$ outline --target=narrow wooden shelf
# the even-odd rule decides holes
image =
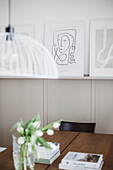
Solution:
[[[63,79],[63,80],[67,79],[71,79],[74,80],[72,79],[85,80],[97,80],[95,79],[100,80],[113,80],[113,77],[98,77],[100,76],[96,77],[92,77],[88,75],[85,75],[82,77],[83,76],[79,77],[80,76],[76,77],[78,76],[74,77],[61,77],[57,79]]]
[[[9,77],[5,76],[0,76],[0,79],[33,79],[38,80],[36,79],[45,80],[113,80],[113,77],[98,77],[100,76],[96,77],[94,77],[87,75],[83,75],[85,76],[76,76],[64,77],[60,77],[53,79],[55,78],[49,79],[51,78],[47,79],[39,78],[28,77],[30,78],[26,77],[15,77],[17,76],[13,77],[11,77],[7,76]]]

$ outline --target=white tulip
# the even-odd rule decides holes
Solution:
[[[37,121],[32,124],[34,126],[32,127],[36,127],[39,128],[40,126],[40,122]]]
[[[57,148],[55,144],[53,143],[49,143],[49,144],[52,149],[52,150],[56,150]]]
[[[53,135],[54,133],[55,132],[51,129],[48,129],[47,132],[48,135]]]
[[[60,125],[60,123],[56,122],[54,123],[53,124],[53,128],[58,128]]]
[[[43,136],[43,132],[41,130],[37,130],[35,134],[37,134],[35,135],[39,137]]]
[[[19,143],[17,144],[23,144],[25,141],[25,137],[19,137],[17,142]]]
[[[21,125],[20,121],[19,123],[18,121],[17,126],[20,127]]]
[[[21,127],[17,127],[17,131],[20,133],[23,133],[24,132],[24,128],[20,126]]]

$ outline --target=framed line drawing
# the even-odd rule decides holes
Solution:
[[[92,20],[90,23],[90,76],[95,77],[113,77],[113,19],[106,19],[104,20]]]
[[[84,66],[83,68],[84,62],[84,23],[82,22],[78,22],[74,21],[76,22],[49,22],[45,24],[45,45],[51,53],[57,65],[59,76],[61,78],[68,78],[80,76],[83,76],[83,72]]]

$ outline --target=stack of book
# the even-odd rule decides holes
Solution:
[[[52,150],[53,149],[46,149],[45,147],[41,146],[39,146],[37,147],[38,151],[39,158],[35,160],[36,163],[47,164],[51,164],[59,157],[60,153],[60,144],[58,143],[52,143],[55,144],[56,148],[55,146],[56,149]],[[48,143],[50,143],[49,141]]]
[[[59,165],[59,169],[78,170],[101,170],[103,163],[103,155],[101,154],[92,154],[88,153],[72,152],[68,152],[64,158],[62,159],[60,164]]]

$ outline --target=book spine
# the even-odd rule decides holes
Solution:
[[[59,151],[60,152],[59,148],[57,149],[51,154],[52,153],[43,152],[39,152],[40,154],[40,158],[50,159]]]
[[[99,168],[99,167],[101,163],[100,161],[98,164],[94,163],[81,162],[77,161],[72,161],[62,160],[61,163],[62,163],[66,166],[69,165],[67,166],[73,167],[80,166],[78,167],[91,168]]]
[[[60,151],[59,151],[50,159],[46,159],[40,158],[37,160],[35,160],[36,163],[47,164],[51,164],[59,157],[60,153]]]
[[[86,167],[88,168],[83,167],[75,166],[66,165],[62,163],[59,164],[59,169],[66,169],[79,170],[77,169],[84,170],[101,170],[101,169],[103,165],[103,161],[102,160],[100,167],[98,168],[92,168]]]
[[[60,164],[59,165],[59,169],[62,169],[71,170],[69,169],[74,170],[79,170],[77,169],[82,170],[102,170],[100,169],[95,168],[97,169],[94,168],[87,168],[76,166],[75,168],[74,166],[70,167],[69,165],[67,166]]]

